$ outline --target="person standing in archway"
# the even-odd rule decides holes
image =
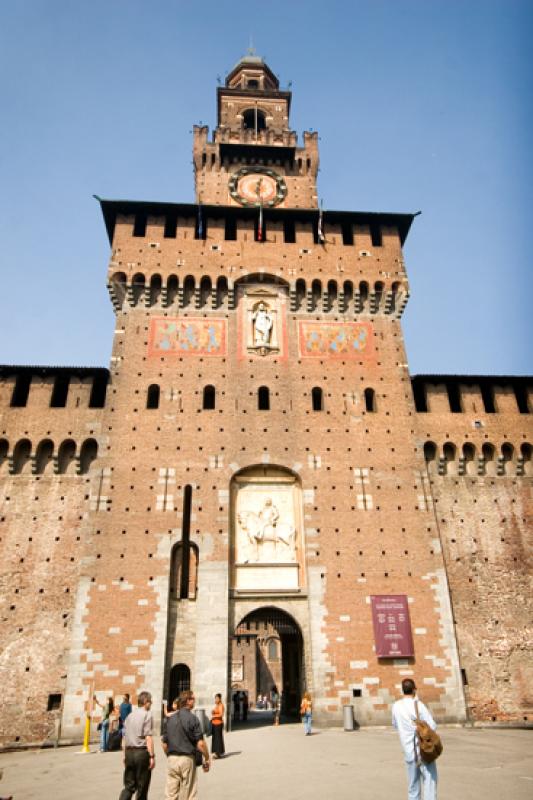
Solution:
[[[224,756],[225,752],[223,733],[224,719],[224,714],[225,710],[221,694],[215,694],[215,703],[211,713],[212,737],[211,751],[214,758],[220,758]]]
[[[280,696],[276,685],[274,685],[271,690],[270,695],[271,704],[273,712],[273,724],[277,727],[280,723]]]

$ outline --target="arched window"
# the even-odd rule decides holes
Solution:
[[[52,440],[47,439],[40,442],[36,450],[35,465],[35,474],[42,474],[48,471],[53,460],[53,454],[54,446]]]
[[[352,281],[345,281],[343,286],[344,296],[344,308],[341,310],[345,312],[352,306],[353,300],[353,296],[354,292],[353,285]]]
[[[322,388],[318,387],[312,387],[312,407],[313,411],[323,411],[323,392]]]
[[[178,698],[181,692],[190,690],[191,684],[191,675],[189,667],[184,664],[178,664],[171,667],[169,679],[169,689],[168,693],[169,699],[169,705],[172,706],[173,701]]]
[[[217,279],[217,287],[216,285],[217,293],[217,300],[216,298],[217,305],[217,309],[223,306],[227,299],[228,295],[228,284],[226,276],[222,276]]]
[[[465,474],[470,475],[476,475],[475,455],[476,451],[474,445],[471,443],[465,443],[463,446],[463,452],[464,468]]]
[[[531,446],[529,443],[523,443],[520,448],[521,452],[521,458],[523,462],[523,474],[528,475],[528,476],[532,474]]]
[[[258,390],[258,410],[270,410],[270,397],[269,388],[265,386],[261,386]]]
[[[496,473],[495,456],[495,451],[494,446],[490,443],[484,443],[482,447],[482,455],[484,462],[484,471],[486,475],[493,475]]]
[[[28,471],[31,457],[31,442],[27,439],[23,439],[16,443],[13,455],[13,468],[12,470],[13,474],[21,474]]]
[[[330,280],[327,285],[327,310],[331,310],[335,305],[337,301],[338,293],[338,287],[336,281]]]
[[[134,275],[132,282],[132,290],[133,304],[136,305],[141,299],[144,295],[145,289],[145,277],[143,273],[138,273]]]
[[[313,310],[319,309],[320,307],[322,295],[322,283],[318,280],[313,280],[311,288],[312,302],[312,306]]]
[[[126,274],[123,272],[118,272],[113,274],[110,280],[109,287],[111,294],[114,299],[114,303],[119,310],[122,306],[126,296]]]
[[[214,385],[206,385],[203,390],[203,410],[215,410],[216,395],[216,391]]]
[[[178,290],[179,286],[178,277],[175,275],[170,275],[167,281],[167,298],[166,303],[167,307],[172,306],[175,302],[178,295]]]
[[[81,447],[79,463],[79,474],[86,474],[88,473],[93,462],[96,460],[98,452],[98,446],[95,439],[91,438],[84,441]]]
[[[278,659],[278,643],[275,639],[271,638],[268,642],[268,661],[274,661]]]
[[[153,384],[148,387],[146,409],[156,409],[159,407],[160,393],[160,388],[158,384]]]
[[[151,276],[150,285],[150,306],[156,305],[160,299],[162,288],[162,280],[160,274],[155,274]]]
[[[203,307],[208,306],[210,301],[212,284],[210,276],[203,276],[200,282],[200,306]]]
[[[376,408],[375,391],[371,388],[367,388],[364,390],[365,406],[365,410],[368,412],[375,412]]]
[[[253,130],[257,129],[259,131],[266,129],[266,116],[264,112],[255,108],[248,109],[243,112],[243,128]]]
[[[183,307],[189,306],[193,302],[195,286],[195,281],[193,276],[189,275],[185,278],[183,286]]]
[[[306,294],[306,282],[302,279],[298,279],[296,282],[296,310],[299,310],[303,308]]]
[[[446,442],[443,447],[443,454],[445,465],[445,474],[455,474],[456,471],[455,466],[456,452],[456,448],[454,444],[449,442]]]
[[[501,450],[501,474],[511,474],[511,471],[514,454],[514,450],[513,445],[507,442],[502,445]]]
[[[193,543],[189,543],[185,548],[182,541],[174,546],[171,556],[170,587],[170,597],[176,600],[185,599],[192,600],[196,600],[199,552],[197,545]]]
[[[368,283],[362,281],[359,285],[360,301],[361,307],[364,307],[368,300],[369,290]]]
[[[0,439],[0,474],[6,466],[8,460],[9,442],[5,439]]]
[[[434,442],[429,441],[424,444],[424,454],[425,460],[428,465],[432,462],[436,460],[436,454],[437,450],[436,446]]]
[[[65,440],[60,445],[58,453],[58,462],[57,466],[58,474],[64,474],[72,472],[75,460],[76,450],[76,443],[72,440]]]

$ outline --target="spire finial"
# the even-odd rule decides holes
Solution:
[[[252,34],[250,34],[249,39],[249,45],[247,51],[247,55],[252,56],[253,56],[257,53],[253,44],[253,38]]]

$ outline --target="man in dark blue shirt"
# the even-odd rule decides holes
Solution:
[[[165,797],[172,800],[195,797],[197,781],[195,753],[199,750],[203,759],[203,770],[208,772],[210,763],[208,750],[199,721],[196,716],[192,714],[195,700],[194,693],[188,690],[181,692],[179,699],[179,710],[167,718],[167,727],[162,739],[163,749],[167,756],[167,780]]]
[[[119,721],[120,729],[124,728],[124,724],[127,717],[132,711],[132,706],[130,702],[130,695],[126,693],[123,697],[123,701],[120,705],[119,710]]]

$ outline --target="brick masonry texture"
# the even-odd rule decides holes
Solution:
[[[529,724],[533,717],[531,687],[531,381],[495,378],[491,390],[494,409],[488,412],[484,379],[429,376],[414,383],[409,375],[400,320],[409,292],[402,252],[410,215],[323,215],[325,242],[319,242],[315,179],[318,165],[317,137],[307,134],[301,149],[288,126],[289,93],[280,93],[265,64],[243,60],[219,95],[219,124],[210,142],[206,128],[194,128],[196,206],[101,202],[112,246],[107,280],[117,319],[105,402],[90,407],[95,374],[72,369],[64,406],[49,407],[64,372],[57,368],[0,368],[1,677],[6,698],[0,713],[0,739],[3,745],[51,742],[60,723],[63,742],[81,739],[88,698],[151,690],[158,704],[172,690],[171,667],[187,666],[200,704],[209,707],[215,691],[230,695],[236,629],[246,616],[268,608],[289,616],[300,633],[303,651],[298,690],[311,689],[318,723],[340,724],[343,704],[352,703],[361,724],[386,724],[402,678],[413,675],[438,720]],[[299,590],[238,590],[234,561],[234,479],[251,468],[294,476],[303,521],[298,550]],[[414,658],[376,658],[370,595],[407,595],[414,641]],[[228,194],[228,176],[247,165],[273,168],[286,179],[287,194],[279,208],[265,211],[263,241],[257,241],[258,208],[242,209]],[[263,354],[246,340],[249,294],[266,291],[279,312],[279,347]],[[303,323],[328,323],[328,336],[343,336],[355,322],[365,338],[344,357],[342,348],[309,357],[301,338]],[[156,319],[181,331],[179,343],[166,352],[151,339]],[[257,101],[266,114],[266,131],[242,129],[242,114]],[[191,546],[190,573],[183,581],[176,554]],[[28,373],[32,378],[26,402],[12,403]],[[269,389],[269,410],[258,410],[259,387]],[[214,387],[213,408],[205,408],[205,387]],[[258,79],[265,88],[247,88],[246,81]],[[244,672],[254,670],[248,650]]]

